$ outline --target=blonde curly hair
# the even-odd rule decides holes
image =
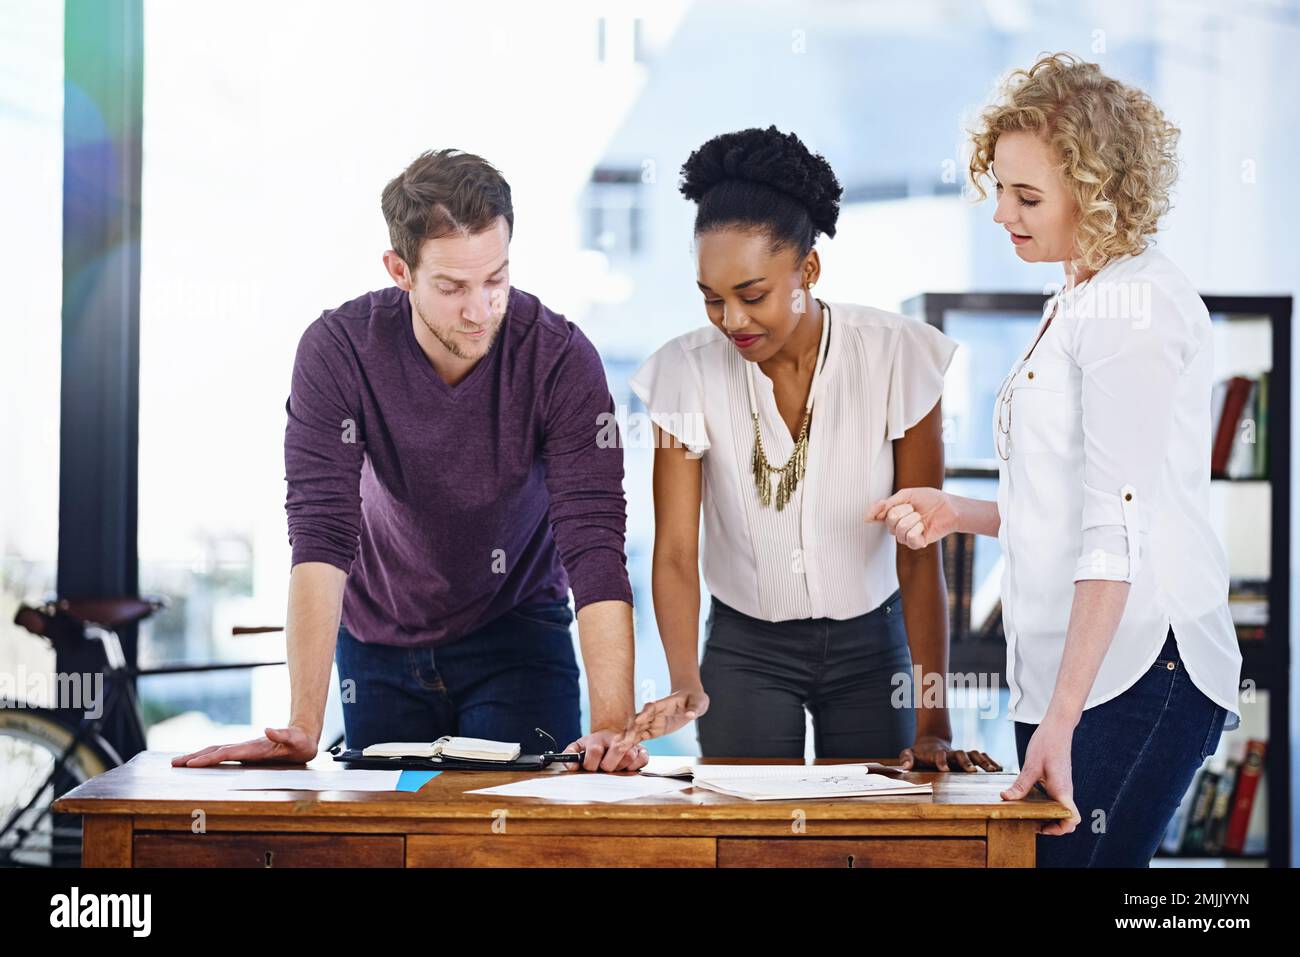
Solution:
[[[1061,169],[1078,208],[1077,242],[1083,266],[1096,271],[1111,257],[1139,253],[1148,246],[1144,237],[1156,233],[1158,221],[1170,209],[1170,192],[1178,173],[1177,145],[1179,131],[1143,91],[1125,85],[1103,74],[1097,64],[1084,62],[1067,52],[1041,56],[1028,70],[1015,70],[1004,79],[996,100],[979,115],[976,129],[968,131],[974,144],[968,165],[972,184],[980,199],[988,197],[982,179],[990,178],[995,146],[1001,133],[1020,131],[1040,134],[1061,161]]]

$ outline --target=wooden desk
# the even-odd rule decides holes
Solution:
[[[55,811],[84,814],[83,865],[111,867],[282,867],[309,866],[454,867],[461,866],[869,867],[918,866],[967,867],[1033,867],[1037,826],[1069,815],[1064,806],[1041,797],[1006,803],[997,794],[1016,778],[1010,773],[908,773],[906,780],[934,783],[934,794],[833,800],[753,802],[698,789],[610,804],[557,804],[535,799],[463,794],[465,790],[510,782],[529,773],[443,772],[417,792],[229,791],[215,774],[192,776],[170,766],[171,753],[147,752],[78,786],[55,803]],[[207,833],[192,833],[199,810]],[[580,840],[536,840],[561,835]]]

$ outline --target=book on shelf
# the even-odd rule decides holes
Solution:
[[[1238,763],[1229,759],[1223,773],[1219,777],[1215,791],[1212,797],[1202,847],[1203,852],[1208,855],[1217,855],[1221,853],[1231,806],[1231,801],[1238,774]]]
[[[1268,385],[1269,376],[1266,371],[1257,378],[1234,376],[1216,385],[1212,394],[1212,416],[1211,433],[1213,437],[1211,464],[1211,476],[1219,478],[1245,479],[1266,478],[1268,473],[1267,451]]]
[[[1231,579],[1229,586],[1229,610],[1240,640],[1261,640],[1267,637],[1267,627],[1269,620],[1269,608],[1268,581],[1259,579]]]
[[[1217,791],[1220,774],[1208,768],[1202,769],[1193,786],[1194,798],[1188,813],[1187,823],[1178,851],[1184,855],[1193,855],[1203,853],[1208,822],[1214,797]]]
[[[1257,795],[1260,793],[1260,781],[1263,775],[1266,744],[1263,740],[1253,739],[1247,743],[1246,753],[1239,770],[1237,784],[1232,799],[1232,806],[1224,836],[1223,849],[1225,853],[1240,854],[1244,852],[1248,832]]]
[[[1261,851],[1266,842],[1264,835],[1266,820],[1262,814],[1263,791],[1260,783],[1263,776],[1266,745],[1263,740],[1253,739],[1247,742],[1244,755],[1240,761],[1229,758],[1218,771],[1208,764],[1199,771],[1170,821],[1161,844],[1161,850],[1166,853],[1184,856],[1234,856]]]
[[[975,543],[975,535],[966,533],[956,533],[944,537],[942,544],[944,572],[948,595],[950,626],[950,643],[966,641],[971,631],[971,605]]]

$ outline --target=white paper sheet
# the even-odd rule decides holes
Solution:
[[[749,775],[735,771],[742,766],[700,766],[695,769],[694,786],[750,800],[792,800],[880,795],[932,793],[932,784],[912,784],[881,774],[871,773],[865,764],[851,765],[800,767],[790,766],[770,766],[751,769]],[[716,773],[721,767],[727,770]]]
[[[588,772],[569,771],[557,774],[539,775],[507,784],[473,790],[464,793],[496,795],[510,797],[533,797],[556,801],[609,803],[678,791],[690,787],[690,782],[672,779]]]
[[[396,791],[397,782],[401,774],[400,770],[335,769],[324,770],[302,769],[250,769],[233,768],[173,768],[174,772],[180,774],[203,774],[210,778],[216,774],[228,781],[227,787],[231,790],[262,790],[266,789],[324,791],[328,790],[381,791]]]

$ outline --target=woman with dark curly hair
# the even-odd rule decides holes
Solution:
[[[1059,53],[1013,74],[974,132],[970,172],[980,195],[986,176],[996,184],[996,215],[1017,255],[1027,262],[1062,262],[1067,283],[1046,305],[1038,331],[1005,379],[995,402],[994,423],[1000,474],[997,502],[971,500],[930,488],[906,488],[872,508],[901,544],[924,549],[954,530],[999,537],[1006,565],[1001,587],[1008,681],[1022,772],[1003,798],[1021,799],[1038,783],[1075,813],[1046,829],[1038,847],[1039,866],[1146,866],[1198,767],[1237,720],[1241,656],[1229,610],[1226,558],[1208,519],[1213,368],[1210,318],[1202,301],[1185,276],[1147,240],[1169,205],[1178,131],[1144,93],[1105,76],[1096,65]]]
[[[947,654],[947,605],[939,548],[915,551],[896,545],[881,526],[862,521],[868,503],[904,485],[943,483],[940,393],[955,344],[931,326],[873,307],[815,299],[810,291],[821,275],[817,235],[834,236],[841,188],[825,158],[812,154],[797,137],[768,127],[720,135],[693,152],[683,167],[682,193],[696,204],[697,283],[710,324],[670,341],[647,361],[630,382],[655,423],[653,596],[672,681],[672,694],[648,705],[638,717],[644,734],[658,737],[697,717],[700,751],[707,756],[803,757],[807,712],[811,713],[818,757],[902,757],[904,766],[1001,770],[986,754],[954,750],[943,694]],[[703,661],[698,655],[700,509],[704,515],[703,573],[712,597]]]

